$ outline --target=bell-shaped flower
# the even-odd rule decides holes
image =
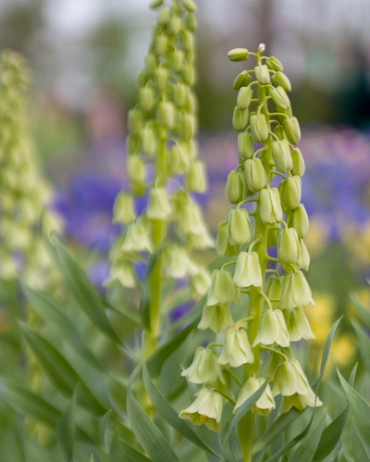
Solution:
[[[251,114],[250,118],[251,130],[252,135],[255,141],[259,143],[263,143],[268,137],[269,131],[269,127],[267,121],[267,120],[264,114]]]
[[[145,219],[141,216],[136,222],[129,225],[127,229],[127,232],[122,245],[121,250],[127,253],[130,252],[138,252],[145,251],[152,252],[152,244],[150,240],[148,226]]]
[[[246,193],[246,182],[245,175],[241,171],[232,170],[229,174],[227,180],[225,188],[225,195],[228,201],[233,204],[237,204],[245,199]]]
[[[260,192],[260,216],[263,222],[271,224],[282,221],[283,215],[280,198],[279,192],[277,188],[269,188],[267,189],[262,189]]]
[[[280,183],[279,188],[280,193],[281,197],[281,202],[284,208],[288,210],[292,210],[296,209],[299,205],[301,200],[301,177],[294,175],[295,176],[288,177]]]
[[[207,301],[207,305],[214,305],[218,303],[225,304],[231,303],[234,300],[236,291],[231,274],[225,269],[221,269],[219,270],[213,270],[211,277],[211,286],[208,294]]]
[[[314,339],[315,337],[312,331],[308,320],[305,314],[303,309],[297,307],[292,310],[284,310],[284,316],[286,323],[289,335],[291,341],[298,341],[302,339],[308,340],[310,339]]]
[[[244,163],[244,169],[245,173],[246,185],[247,189],[253,193],[259,191],[266,186],[266,173],[263,164],[259,158],[255,158],[253,159],[247,159]]]
[[[178,142],[173,145],[169,151],[169,165],[171,173],[176,174],[183,174],[189,169],[189,165],[190,161],[185,147],[183,144]]]
[[[247,210],[240,208],[229,210],[229,216],[228,220],[229,226],[229,243],[232,245],[240,245],[247,244],[251,242],[253,236],[253,232],[252,227]]]
[[[289,347],[290,342],[287,328],[283,314],[280,310],[266,310],[262,315],[261,321],[257,335],[253,344],[253,348],[260,343],[264,345],[276,344],[285,347]]]
[[[123,286],[127,288],[131,288],[135,287],[136,283],[136,276],[131,262],[127,260],[119,260],[114,262],[110,269],[108,278],[104,281],[103,286],[109,287],[119,282]]]
[[[270,299],[272,307],[274,308],[278,308],[280,306],[280,302],[282,285],[283,277],[277,277],[273,276],[275,277],[270,277],[267,282],[266,293],[267,297]]]
[[[216,242],[216,250],[218,255],[222,256],[224,255],[229,257],[239,254],[239,246],[237,245],[232,246],[229,241],[229,225],[228,221],[224,221],[219,223]]]
[[[258,254],[255,252],[241,252],[238,256],[235,269],[233,281],[237,287],[248,287],[252,286],[257,287],[262,287],[262,273],[259,261]]]
[[[132,196],[121,191],[117,196],[114,203],[113,210],[113,223],[118,223],[127,224],[133,222],[136,218]]]
[[[219,431],[221,426],[220,423],[221,421],[223,402],[221,394],[214,390],[210,390],[207,388],[202,388],[199,392],[197,397],[193,403],[186,409],[180,412],[179,417],[181,418],[190,420],[193,424],[198,425],[204,424],[213,431]]]
[[[282,408],[281,413],[285,413],[289,411],[293,407],[297,408],[298,410],[302,411],[308,407],[319,407],[323,404],[320,400],[314,393],[310,387],[308,394],[303,395],[296,393],[290,396],[285,396]]]
[[[232,319],[228,305],[224,304],[219,304],[211,306],[207,305],[204,306],[201,320],[198,326],[199,329],[204,330],[209,328],[210,329],[217,333],[220,333],[228,327],[230,327],[234,325],[233,319]]]
[[[296,307],[304,307],[310,304],[315,304],[312,298],[312,293],[307,281],[302,272],[300,271],[294,273],[288,273],[284,275],[280,303],[282,308],[288,309],[292,309]]]
[[[262,377],[257,377],[250,376],[243,386],[240,391],[234,408],[233,413],[236,413],[243,403],[259,389],[264,383],[266,379]],[[254,405],[251,410],[255,413],[262,415],[266,415],[270,412],[275,408],[275,404],[271,390],[270,386],[268,384],[261,396]]]
[[[192,295],[195,297],[201,297],[205,295],[209,289],[211,282],[211,278],[209,272],[204,268],[198,268],[197,273],[192,276],[191,283],[191,287]]]
[[[127,158],[127,174],[130,181],[134,183],[144,183],[146,178],[146,171],[145,166],[139,155],[135,154],[133,155],[129,155]]]
[[[276,167],[281,173],[286,173],[292,169],[293,165],[292,157],[288,141],[285,139],[274,141],[272,143],[272,156]]]
[[[186,175],[185,182],[186,188],[192,191],[201,192],[205,192],[207,188],[207,179],[206,174],[205,167],[203,162],[198,160],[191,163],[188,171]]]
[[[293,228],[282,229],[278,234],[278,241],[277,243],[278,257],[281,263],[286,264],[292,264],[297,263],[299,258],[300,252],[300,242],[296,230]]]
[[[307,379],[298,361],[294,360],[288,361],[290,360],[281,362],[276,371],[274,379],[273,394],[275,396],[280,393],[284,396],[291,396],[295,394],[304,395],[309,394],[310,390],[309,384]]]
[[[241,163],[247,159],[249,159],[253,157],[254,151],[254,141],[252,136],[246,131],[244,131],[238,135],[238,148],[240,163]]]
[[[303,239],[299,239],[299,252],[298,261],[297,263],[299,267],[300,268],[307,271],[309,267],[310,263],[310,256],[307,249]]]
[[[153,219],[162,220],[168,217],[171,212],[171,208],[165,188],[161,187],[154,187],[150,189],[148,205],[146,214],[148,218]]]
[[[203,227],[202,229],[198,229],[196,233],[188,233],[186,237],[187,243],[188,243],[190,248],[198,249],[201,250],[214,247],[214,240],[205,226],[206,225],[202,225]]]
[[[198,267],[193,263],[186,252],[184,248],[173,245],[169,245],[164,248],[163,255],[163,271],[166,276],[172,277],[178,279],[183,278],[186,276],[191,276],[195,275],[198,271]]]
[[[248,338],[246,331],[243,329],[229,329],[226,333],[223,348],[220,356],[217,362],[222,365],[228,364],[232,367],[238,367],[243,364],[250,363],[254,363],[254,357]]]
[[[291,154],[293,166],[292,167],[292,173],[293,175],[297,175],[301,177],[304,175],[305,171],[305,164],[304,159],[301,152],[299,148],[296,148],[292,150]]]
[[[307,234],[309,230],[309,221],[307,213],[303,204],[300,204],[296,209],[287,213],[287,222],[289,227],[294,227],[296,230],[299,238],[304,238]]]
[[[225,383],[222,373],[221,366],[217,363],[218,358],[216,353],[212,349],[208,348],[198,347],[195,354],[192,364],[180,374],[183,376],[188,376],[190,382],[200,384],[214,384],[218,378],[222,383]]]
[[[284,123],[284,130],[289,141],[293,144],[297,144],[299,141],[301,137],[301,132],[299,123],[297,118],[295,117],[286,117]]]

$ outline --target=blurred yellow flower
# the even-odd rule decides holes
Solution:
[[[333,323],[333,318],[335,307],[335,301],[334,297],[330,294],[324,293],[314,293],[313,297],[316,303],[316,306],[311,306],[306,307],[305,312],[308,318],[317,343],[322,344],[324,343],[331,328]]]

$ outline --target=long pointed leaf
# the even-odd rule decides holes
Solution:
[[[369,451],[365,446],[363,441],[359,434],[356,426],[354,422],[353,423],[352,434],[353,442],[352,451],[352,455],[354,459],[354,462],[361,462],[370,460]]]
[[[288,462],[311,462],[317,449],[325,422],[326,415],[324,415],[309,434],[304,438]]]
[[[78,384],[70,402],[65,411],[62,415],[58,420],[56,426],[56,430],[62,451],[67,462],[73,462],[73,450],[75,434],[75,412],[76,396],[78,388]]]

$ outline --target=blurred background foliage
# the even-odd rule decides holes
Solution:
[[[354,291],[365,307],[370,308],[370,292],[365,280],[369,275],[370,259],[370,3],[366,0],[327,0],[199,0],[198,51],[198,81],[196,89],[199,102],[201,155],[208,165],[211,188],[207,196],[201,198],[209,225],[214,232],[219,221],[224,219],[229,206],[224,196],[225,180],[237,157],[236,137],[232,132],[231,117],[236,95],[231,85],[238,70],[226,58],[228,49],[240,46],[255,50],[260,42],[266,43],[268,53],[276,55],[284,64],[286,73],[293,83],[292,106],[303,127],[303,136],[300,144],[307,166],[303,187],[303,201],[311,218],[311,228],[306,242],[313,259],[308,275],[317,305],[306,309],[316,336],[309,353],[315,361],[332,324],[342,313],[348,315],[341,327],[341,334],[334,342],[332,362],[344,367],[352,365],[358,356],[354,332],[348,319],[358,317],[348,295]],[[135,75],[142,65],[155,15],[148,9],[146,0],[1,0],[0,5],[0,49],[11,48],[24,54],[32,70],[33,83],[28,110],[35,148],[47,176],[56,188],[54,205],[64,219],[69,245],[79,249],[78,254],[91,279],[101,291],[107,272],[107,251],[118,230],[111,225],[113,201],[125,178],[125,153],[126,113],[135,101]],[[0,335],[4,337],[10,332],[12,324],[2,308],[0,312]],[[14,292],[3,295],[8,297],[15,297]]]

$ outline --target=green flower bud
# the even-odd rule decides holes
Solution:
[[[235,209],[237,210],[230,210],[229,215],[228,224],[229,222],[229,241],[231,245],[241,245],[250,243],[253,237],[252,233],[253,233],[252,227],[247,210],[240,208]]]
[[[201,192],[205,192],[207,188],[207,181],[205,167],[203,161],[196,161],[191,163],[190,167],[187,173],[185,181],[186,188],[193,191]]]
[[[300,268],[307,271],[309,267],[310,263],[310,257],[307,249],[302,238],[299,241],[299,252],[298,263],[297,261],[299,268]]]
[[[216,252],[221,256],[225,255],[226,256],[233,256],[239,254],[239,246],[235,245],[236,246],[231,246],[229,242],[229,226],[227,221],[220,222],[218,226],[217,238],[216,243]]]
[[[193,137],[196,132],[196,121],[193,115],[191,114],[184,113],[182,118],[181,131],[183,138],[187,140]]]
[[[288,140],[293,144],[297,144],[299,141],[301,137],[301,132],[298,120],[296,117],[288,117],[290,118],[285,118],[284,125],[284,129]]]
[[[126,138],[126,150],[128,155],[133,155],[138,154],[139,150],[140,150],[139,137],[138,135],[129,134]]]
[[[278,88],[273,88],[270,92],[270,94],[274,102],[278,108],[286,109],[290,108],[291,104],[290,105],[290,100],[285,91],[281,86],[276,87]]]
[[[300,244],[298,236],[296,230],[292,228],[280,230],[278,237],[278,246],[277,244],[278,252],[278,257],[281,263],[289,264],[289,263],[293,264],[298,262],[299,255],[300,251]]]
[[[186,172],[189,168],[189,162],[190,162],[183,145],[179,143],[175,143],[171,148],[169,152],[169,165],[171,173],[176,174],[182,174]]]
[[[296,230],[300,238],[304,238],[307,234],[309,230],[309,221],[307,213],[305,208],[303,204],[300,204],[295,210],[291,211],[287,215],[287,222],[289,227],[294,227]]]
[[[131,222],[135,221],[136,216],[135,214],[133,200],[132,196],[121,191],[116,197],[113,208],[113,223],[118,223],[127,224]]]
[[[128,225],[127,232],[125,236],[124,241],[121,247],[121,250],[128,253],[133,252],[139,252],[143,251],[152,252],[152,245],[149,236],[149,232],[146,224],[143,219],[139,218],[136,222]]]
[[[170,15],[170,11],[169,8],[165,7],[158,11],[157,23],[160,25],[165,25],[168,23]]]
[[[213,384],[218,379],[223,383],[225,383],[222,373],[222,369],[218,362],[218,358],[216,353],[209,348],[198,347],[195,353],[193,361],[189,368],[185,369],[181,374],[181,376],[188,376],[190,382],[200,384]]]
[[[284,401],[281,411],[282,414],[288,412],[292,407],[296,407],[298,410],[303,411],[307,406],[312,407],[319,407],[323,404],[314,393],[311,388],[308,393],[309,394],[303,395],[299,395],[301,394],[296,393],[290,396],[285,396]]]
[[[197,26],[197,23],[196,18],[194,14],[188,14],[186,17],[186,25],[189,30],[193,32],[194,32]]]
[[[261,323],[256,337],[252,347],[254,347],[261,343],[264,345],[277,344],[283,347],[289,347],[290,343],[288,331],[286,326],[285,321],[283,314],[280,310],[266,310],[262,315]]]
[[[248,50],[245,48],[234,48],[228,52],[228,57],[230,61],[236,62],[241,61],[246,61],[248,58],[248,54],[249,56]]]
[[[161,34],[155,38],[155,51],[157,55],[162,55],[166,53],[168,45],[168,39],[167,35],[163,34]]]
[[[182,2],[185,8],[188,12],[192,13],[196,11],[196,3],[192,0],[182,0]]]
[[[137,73],[136,78],[137,87],[140,88],[144,86],[148,83],[148,75],[143,71]]]
[[[139,132],[143,125],[142,116],[141,112],[136,109],[133,109],[128,112],[128,128],[130,132],[134,134],[139,133]]]
[[[184,54],[182,50],[174,49],[171,54],[170,61],[170,66],[174,71],[179,72],[182,68],[184,61]]]
[[[182,68],[182,75],[185,82],[187,84],[191,86],[192,85],[195,83],[195,74],[194,67],[191,65],[185,63]]]
[[[156,68],[157,66],[157,61],[156,57],[152,54],[148,54],[145,58],[145,73],[148,75],[152,74]]]
[[[235,407],[234,406],[233,413],[235,414],[244,402],[251,396],[263,385],[266,379],[262,377],[257,378],[252,376],[248,378],[248,379],[240,390]],[[254,413],[262,415],[266,415],[272,411],[275,407],[275,403],[273,398],[271,389],[269,385],[267,385],[264,391],[251,410]]]
[[[267,65],[269,69],[276,71],[283,71],[283,66],[282,64],[276,57],[272,56],[266,60],[266,65]]]
[[[290,338],[290,340],[294,342],[303,339],[307,340],[315,338],[310,326],[309,322],[305,314],[303,309],[298,307],[291,310],[284,310],[284,316],[288,330]]]
[[[159,125],[160,125],[168,129],[172,128],[174,124],[174,107],[172,103],[170,102],[163,101],[159,103],[158,107],[157,118]]]
[[[155,80],[159,91],[163,91],[166,87],[168,79],[168,68],[165,67],[160,65],[160,66],[156,68],[154,72],[155,74]]]
[[[216,333],[220,333],[228,327],[232,327],[234,323],[230,313],[228,305],[224,304],[218,304],[212,306],[206,305],[204,306],[201,320],[197,327],[201,330],[210,329]]]
[[[154,187],[150,189],[148,205],[146,214],[148,218],[153,219],[163,220],[169,216],[171,212],[171,207],[167,195],[165,188],[161,187]]]
[[[208,295],[206,304],[209,306],[215,305],[219,303],[222,304],[226,304],[230,303],[234,300],[236,291],[231,274],[225,269],[218,270],[214,270],[211,275],[211,284]]]
[[[284,361],[279,365],[274,378],[273,395],[281,394],[284,396],[291,396],[297,393],[301,395],[308,395],[310,388],[307,379],[298,362],[294,360],[290,361]]]
[[[143,108],[143,109],[147,111],[151,109],[152,105],[153,105],[154,97],[152,89],[148,86],[139,89],[139,96],[141,104]]]
[[[179,84],[176,85],[174,89],[174,102],[176,106],[180,107],[180,108],[184,106],[186,101],[186,88],[184,84],[179,83]]]
[[[285,133],[283,127],[279,125],[278,125],[274,128],[273,133],[279,138],[277,139],[282,140],[286,139]]]
[[[260,190],[265,187],[266,183],[266,174],[262,162],[258,157],[253,159],[247,159],[244,163],[244,168],[247,188],[253,193]]]
[[[293,175],[297,175],[301,177],[304,175],[305,171],[305,163],[301,152],[299,148],[294,148],[291,153],[293,165],[292,170]]]
[[[221,426],[222,407],[223,403],[221,394],[216,391],[210,390],[206,388],[202,388],[199,393],[195,401],[187,408],[180,413],[178,417],[190,420],[195,425],[205,424],[210,429],[217,432],[220,430]],[[186,1],[190,3],[190,0]]]
[[[244,200],[246,193],[246,184],[245,175],[241,172],[234,170],[229,173],[228,178],[226,183],[225,192],[226,197],[231,204],[237,204],[243,200]]]
[[[254,357],[248,338],[246,331],[243,329],[238,330],[230,329],[226,332],[224,344],[220,357],[218,359],[218,363],[222,365],[230,364],[229,365],[235,368],[247,363],[254,363]]]
[[[287,273],[284,275],[280,303],[281,307],[287,309],[292,309],[296,307],[304,307],[310,304],[315,304],[312,298],[312,293],[310,288],[302,272],[300,271],[294,273]]]
[[[278,141],[272,141],[272,156],[276,167],[281,173],[286,173],[292,169],[293,163],[289,145],[288,141],[285,139]]]
[[[127,260],[119,260],[116,262],[114,262],[110,269],[108,278],[104,281],[103,285],[106,287],[110,287],[118,283],[120,283],[123,287],[130,288],[134,288],[136,284],[136,276],[131,262]]]
[[[287,76],[281,72],[277,72],[271,79],[273,83],[276,87],[280,86],[281,87],[287,92],[290,92],[291,90],[291,84]]]
[[[258,287],[262,287],[262,274],[258,256],[257,252],[241,252],[238,256],[235,269],[234,276],[233,280],[236,286],[242,288],[251,286]]]
[[[270,224],[267,230],[267,248],[274,247],[277,245],[277,237],[278,233],[281,229],[280,225],[279,223]]]
[[[143,130],[142,135],[142,150],[143,154],[150,156],[154,155],[156,151],[157,147],[156,137],[153,128],[147,125]]]
[[[258,81],[262,84],[269,84],[270,82],[270,75],[268,67],[265,65],[259,65],[254,68],[256,77]]]
[[[149,8],[154,9],[155,9],[162,5],[163,4],[163,0],[154,0],[149,4]]]
[[[203,268],[198,268],[198,270],[196,274],[192,277],[191,284],[191,288],[192,296],[195,297],[202,297],[206,294],[209,289],[211,283],[211,279],[209,274],[207,270]]]
[[[253,137],[246,131],[241,133],[238,136],[238,149],[240,161],[242,162],[253,157],[254,151],[254,144]]]
[[[281,205],[279,192],[277,188],[271,188],[269,189],[262,189],[260,192],[260,216],[263,222],[271,224],[282,221],[283,214]]]
[[[249,106],[253,97],[253,91],[251,87],[247,86],[248,87],[242,86],[239,90],[237,98],[237,105],[238,109],[243,110],[247,109]]]
[[[188,88],[185,104],[185,111],[191,113],[195,113],[197,110],[197,101],[192,91],[191,92],[188,86]]]
[[[131,155],[127,157],[127,172],[129,180],[134,183],[144,183],[146,177],[145,166],[141,159],[138,155]]]
[[[192,51],[194,48],[194,35],[191,31],[185,30],[182,31],[183,35],[183,45],[186,51]]]
[[[251,130],[253,138],[259,143],[263,143],[268,137],[269,133],[269,129],[266,118],[263,114],[252,114],[250,117]]]
[[[248,123],[248,117],[249,113],[248,109],[242,110],[241,110],[237,107],[234,108],[232,123],[233,127],[236,131],[241,131],[245,129],[247,127]]]
[[[242,87],[244,87],[248,85],[252,80],[251,76],[249,75],[247,71],[242,71],[242,72],[238,74],[233,83],[233,86],[234,90],[238,90]]]
[[[191,261],[189,257],[184,248],[179,247],[175,245],[167,245],[164,249],[162,255],[163,272],[166,276],[171,277],[176,279],[180,279],[188,276],[192,276],[196,274],[198,270],[197,266]]]
[[[289,177],[280,183],[279,188],[281,197],[281,201],[284,208],[290,210],[294,210],[299,206],[301,199],[301,177],[294,175],[296,176]]]
[[[272,300],[278,300],[280,301],[281,295],[283,277],[270,277],[267,282],[266,294],[269,299]],[[274,302],[276,301],[271,301],[271,306],[272,304],[273,308],[277,308],[280,306],[280,302]]]
[[[182,21],[180,17],[178,16],[172,16],[169,23],[169,28],[173,35],[178,35],[182,28]]]

